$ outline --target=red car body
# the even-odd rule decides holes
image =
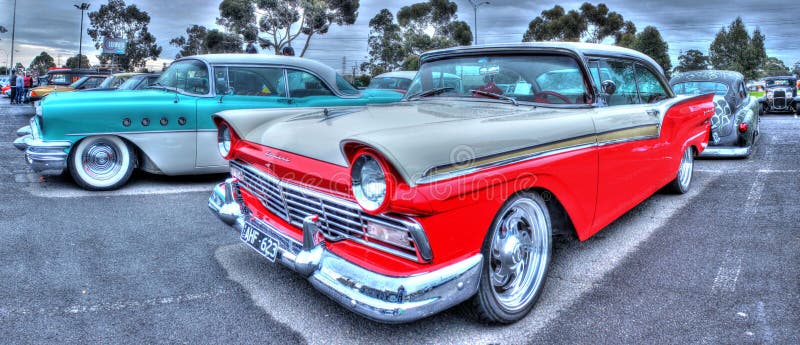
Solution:
[[[366,153],[375,155],[386,174],[386,201],[378,211],[362,210],[366,214],[390,215],[416,222],[424,231],[433,257],[425,257],[425,251],[417,250],[415,260],[372,248],[364,243],[350,240],[330,241],[318,235],[315,242],[323,242],[325,250],[351,264],[390,280],[394,277],[411,277],[444,271],[469,259],[486,255],[484,244],[499,212],[513,196],[523,191],[535,191],[548,203],[564,211],[563,217],[557,212],[550,214],[553,228],[572,229],[580,240],[585,240],[666,185],[680,179],[686,153],[698,155],[707,145],[710,118],[713,113],[712,94],[690,98],[670,98],[663,100],[653,114],[661,119],[657,125],[594,133],[581,145],[566,146],[508,164],[492,164],[454,177],[438,179],[431,184],[405,179],[393,150],[355,136],[342,138],[339,149],[348,165],[338,164],[270,145],[247,136],[245,127],[237,124],[239,117],[223,113],[213,117],[218,127],[232,130],[228,159],[239,165],[232,170],[233,178],[240,178],[242,167],[303,189],[355,204],[360,204],[353,191],[352,168],[357,157]],[[265,207],[264,197],[251,186],[235,185],[242,182],[234,179],[232,187],[237,200],[247,212],[245,216],[265,223],[299,243],[304,242],[304,228],[290,223]],[[400,322],[414,320],[455,304],[476,293],[472,289],[469,295],[417,314],[412,306],[398,305],[391,311],[372,312],[368,307],[356,311],[370,318],[386,322]],[[323,287],[321,290],[342,304],[348,305],[350,300]],[[489,320],[512,323],[518,316]],[[656,135],[640,134],[641,130],[656,130]],[[272,118],[271,123],[298,121]],[[267,138],[271,133],[265,132],[262,137]],[[441,108],[443,104],[429,104]]]

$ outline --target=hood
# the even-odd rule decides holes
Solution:
[[[39,86],[31,89],[31,92],[35,93],[35,96],[42,97],[51,93],[58,92],[70,92],[75,91],[75,89],[66,85],[42,85],[44,86]]]
[[[113,102],[142,101],[144,95],[151,94],[154,96],[159,95],[163,96],[166,91],[160,90],[119,90],[112,89],[93,92],[70,92],[76,90],[70,89],[67,91],[62,92],[64,87],[60,86],[56,92],[52,92],[48,97],[43,100],[43,105],[54,105],[67,104],[72,105],[79,104]]]
[[[341,147],[348,142],[363,143],[379,151],[393,166],[408,184],[413,185],[433,167],[471,161],[475,159],[574,137],[594,134],[594,128],[590,118],[586,116],[588,109],[553,109],[476,101],[436,100],[419,101],[360,107],[329,108],[326,115],[325,108],[311,108],[225,111],[217,114],[231,124],[235,132],[245,140],[341,166],[349,165]]]
[[[382,89],[365,89],[361,91],[363,96],[370,98],[393,98],[399,101],[404,95],[403,93],[397,91]]]

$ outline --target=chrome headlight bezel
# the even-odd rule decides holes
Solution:
[[[228,124],[223,122],[218,125],[218,131],[217,136],[219,154],[224,158],[229,157],[231,151],[232,143],[232,138],[231,129]]]
[[[359,153],[352,162],[351,173],[351,186],[352,192],[358,204],[366,211],[372,213],[378,213],[386,208],[389,199],[390,189],[390,176],[383,162],[371,153]]]

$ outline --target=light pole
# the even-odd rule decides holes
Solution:
[[[79,5],[75,4],[74,6],[78,9],[81,10],[81,24],[80,28],[79,45],[79,53],[78,55],[79,69],[82,68],[82,47],[83,27],[84,11],[88,10],[88,9],[90,5],[89,3],[82,3]]]
[[[477,17],[477,13],[478,7],[482,6],[483,5],[488,5],[491,3],[487,1],[471,0],[469,0],[470,4],[473,6],[474,10],[474,24],[473,28],[475,32],[474,35],[474,41],[473,45],[477,45],[478,43]]]
[[[12,23],[12,34],[10,63],[10,68],[9,73],[12,78],[14,74],[12,71],[15,69],[14,60],[14,48],[15,34],[16,4],[17,0],[14,0],[13,16]]]

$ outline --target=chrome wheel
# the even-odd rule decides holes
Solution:
[[[116,176],[121,169],[122,163],[121,155],[111,143],[102,139],[98,139],[89,144],[87,148],[81,155],[81,163],[84,171],[93,178],[97,180],[107,180]]]
[[[682,158],[680,165],[678,176],[678,181],[683,192],[687,191],[692,179],[693,165],[693,149],[689,146],[685,151]]]
[[[491,287],[491,293],[503,309],[508,312],[517,312],[528,307],[542,286],[550,256],[550,230],[545,211],[539,203],[527,198],[519,198],[507,206],[500,220],[495,225],[492,234],[488,272],[490,277]]]
[[[117,136],[99,136],[85,138],[72,148],[68,163],[71,174],[76,182],[85,189],[96,190],[108,190],[117,188],[126,183],[132,173],[134,162],[133,154],[127,143]]]

